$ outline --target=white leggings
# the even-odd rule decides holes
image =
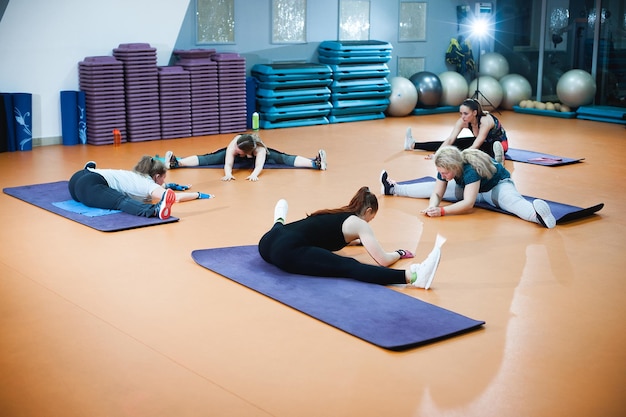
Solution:
[[[501,180],[492,190],[486,192],[478,193],[476,200],[477,203],[485,203],[513,214],[524,220],[536,223],[541,224],[538,219],[533,204],[527,200],[518,192],[513,181],[509,178]],[[394,195],[415,198],[430,198],[434,189],[435,182],[422,182],[424,183],[405,184],[394,184]],[[444,200],[455,202],[463,199],[463,188],[457,185],[455,180],[449,181],[443,197]]]

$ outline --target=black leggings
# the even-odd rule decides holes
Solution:
[[[68,185],[69,191],[73,199],[90,207],[114,210],[119,210],[134,215],[146,217],[155,217],[158,213],[156,204],[145,204],[133,199],[114,189],[109,186],[104,177],[87,169],[84,169],[75,173],[71,178]]]
[[[382,285],[397,284],[406,284],[405,272],[402,270],[361,263],[355,259],[338,255],[329,250],[320,247],[299,245],[300,239],[298,234],[287,231],[282,223],[277,222],[261,239],[258,246],[261,257],[267,262],[289,273],[304,275],[324,277],[339,277],[350,278],[360,281]]]
[[[424,150],[436,152],[443,143],[442,141],[433,141],[431,142],[415,142],[414,149]],[[456,139],[453,145],[462,150],[470,148],[474,142],[476,138],[474,137],[462,137]],[[488,154],[492,157],[494,157],[493,142],[489,142],[485,141],[479,149]],[[504,146],[505,152],[508,147]]]

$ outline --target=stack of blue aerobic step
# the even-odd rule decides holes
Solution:
[[[388,106],[391,88],[387,78],[390,72],[387,63],[391,58],[392,45],[387,42],[372,40],[368,41],[323,41],[318,48],[318,59],[321,63],[330,65],[333,81],[330,86],[332,108],[329,118],[330,123],[358,121],[384,118],[384,112]]]
[[[331,110],[329,86],[332,82],[330,66],[324,64],[316,63],[276,63],[272,64],[257,64],[252,67],[251,76],[257,80],[256,101],[256,106],[260,116],[259,127],[265,129],[328,124],[328,116]]]

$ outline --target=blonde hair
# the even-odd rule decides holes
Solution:
[[[483,151],[476,149],[467,149],[460,151],[457,147],[451,146],[442,146],[436,151],[434,159],[435,165],[438,167],[454,173],[455,178],[463,173],[463,165],[466,163],[471,165],[477,172],[481,178],[491,179],[497,170],[491,157]]]

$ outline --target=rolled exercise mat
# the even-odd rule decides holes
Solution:
[[[17,146],[17,150],[22,151],[28,151],[32,150],[32,94],[28,93],[13,93],[13,108],[15,133]]]
[[[79,143],[78,132],[78,93],[75,91],[60,91],[61,113],[62,135],[62,145],[69,146],[76,145]]]

